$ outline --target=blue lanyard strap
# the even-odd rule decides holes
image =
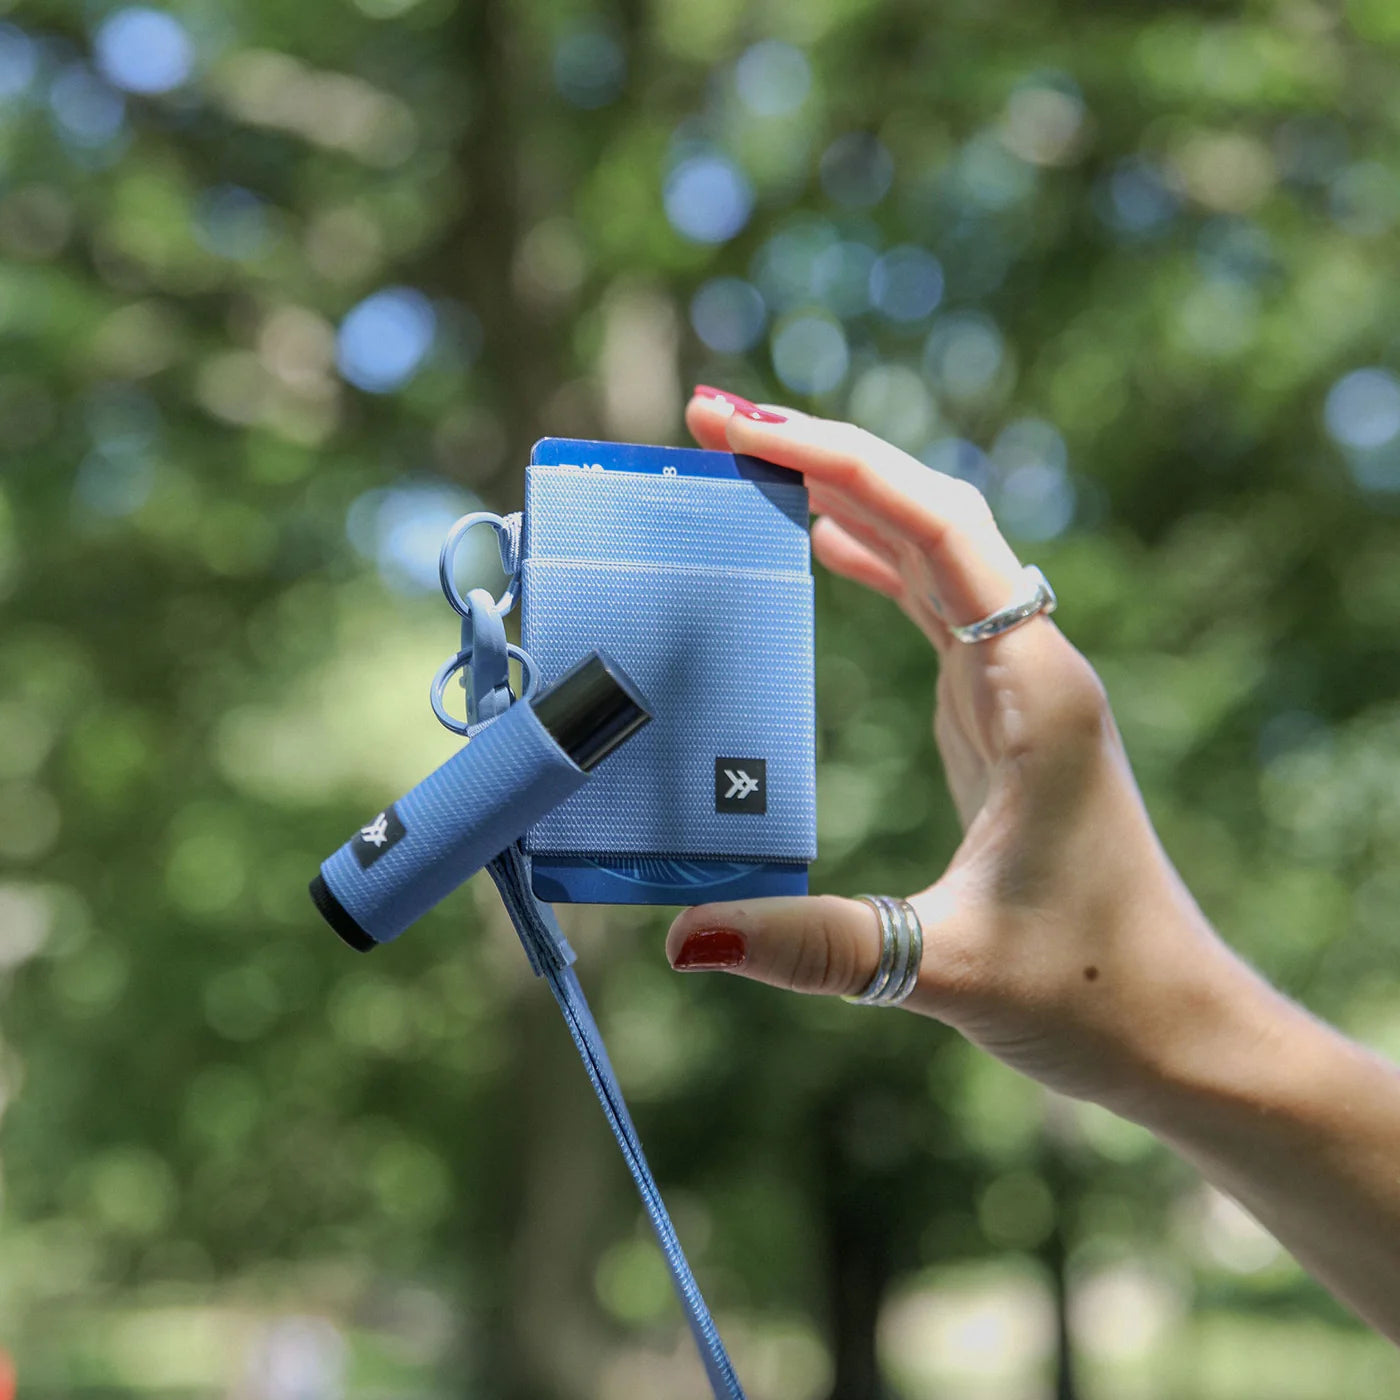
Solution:
[[[486,866],[500,893],[535,973],[545,978],[559,1006],[651,1222],[717,1400],[744,1400],[744,1393],[684,1253],[651,1172],[595,1022],[573,967],[575,957],[550,906],[538,900],[531,889],[529,858],[516,841]]]
[[[651,1172],[595,1022],[573,968],[575,954],[565,938],[551,907],[536,898],[531,887],[530,859],[517,840],[486,864],[537,976],[544,977],[556,999],[651,1222],[717,1400],[745,1400],[743,1391],[691,1270]],[[471,738],[511,705],[507,657],[515,653],[526,671],[526,694],[533,666],[525,652],[507,644],[501,619],[518,599],[522,519],[519,514],[503,517],[478,511],[459,520],[450,531],[441,551],[439,568],[444,594],[462,618],[461,650],[440,669],[432,685],[433,709],[447,728]],[[495,601],[485,590],[472,590],[464,600],[454,581],[454,552],[470,528],[485,522],[496,528],[502,564],[511,581],[501,599]],[[470,666],[466,724],[447,715],[442,696],[447,680]]]

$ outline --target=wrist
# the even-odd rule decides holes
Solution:
[[[1185,1003],[1195,1014],[1196,1034],[1182,1038],[1138,1099],[1123,1110],[1199,1170],[1214,1186],[1230,1195],[1357,1315],[1400,1343],[1400,1181],[1394,1168],[1400,1148],[1400,1070],[1286,998],[1220,945],[1226,956],[1217,972],[1201,979]]]
[[[1325,1092],[1319,1084],[1326,1060],[1345,1039],[1270,984],[1217,936],[1197,910],[1187,916],[1193,925],[1178,942],[1187,952],[1176,981],[1162,986],[1163,1030],[1149,1049],[1129,1101],[1115,1109],[1175,1146],[1210,1145],[1238,1131],[1254,1134],[1274,1129],[1282,1136],[1303,1131],[1306,1112]]]

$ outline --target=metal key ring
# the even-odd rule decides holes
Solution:
[[[459,670],[470,663],[470,653],[461,651],[444,663],[435,676],[430,691],[431,704],[435,715],[444,726],[454,733],[469,736],[473,726],[467,720],[458,720],[446,711],[444,696],[446,685]],[[507,643],[507,653],[520,661],[523,677],[521,694],[515,700],[527,700],[535,691],[538,679],[538,667],[528,653],[518,646]]]
[[[442,591],[455,611],[464,618],[470,618],[471,607],[460,593],[454,579],[455,552],[471,528],[482,523],[490,523],[497,532],[499,553],[501,537],[510,540],[509,527],[501,516],[493,512],[479,511],[465,515],[455,522],[445,539],[440,552],[439,575]],[[512,610],[519,595],[519,566],[508,581],[506,590],[495,603],[495,609],[502,617]]]

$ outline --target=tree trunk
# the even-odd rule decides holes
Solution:
[[[832,1400],[881,1400],[886,1394],[878,1363],[877,1328],[881,1306],[893,1274],[888,1197],[891,1185],[882,1178],[873,1178],[853,1166],[843,1148],[844,1123],[851,1100],[846,1096],[826,1104],[819,1123],[822,1177],[820,1185],[829,1264],[827,1285],[830,1313],[829,1336],[833,1357]]]
[[[538,78],[533,72],[521,72],[511,8],[504,0],[477,0],[459,7],[444,36],[461,56],[474,101],[472,113],[456,157],[467,202],[457,227],[445,237],[435,271],[437,284],[458,294],[480,320],[485,350],[477,371],[492,381],[486,398],[498,409],[505,448],[503,459],[489,476],[500,484],[499,498],[489,504],[505,512],[519,508],[518,490],[530,444],[540,436],[543,411],[560,382],[561,346],[567,344],[567,329],[554,329],[547,314],[516,295],[513,286],[515,258],[534,213],[528,209],[522,153],[532,150],[529,97]]]
[[[1056,1318],[1056,1349],[1055,1400],[1077,1400],[1072,1336],[1069,1323],[1070,1296],[1067,1271],[1069,1240],[1066,1222],[1069,1188],[1069,1171],[1054,1142],[1050,1141],[1046,1146],[1041,1168],[1054,1202],[1054,1226],[1038,1252],[1051,1277]]]

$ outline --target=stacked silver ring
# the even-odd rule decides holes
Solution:
[[[897,1006],[909,996],[918,980],[923,954],[923,934],[921,922],[911,904],[906,899],[885,895],[861,894],[854,897],[870,905],[876,912],[880,923],[881,943],[880,961],[874,976],[861,992],[843,997],[847,1002],[864,1005]]]

